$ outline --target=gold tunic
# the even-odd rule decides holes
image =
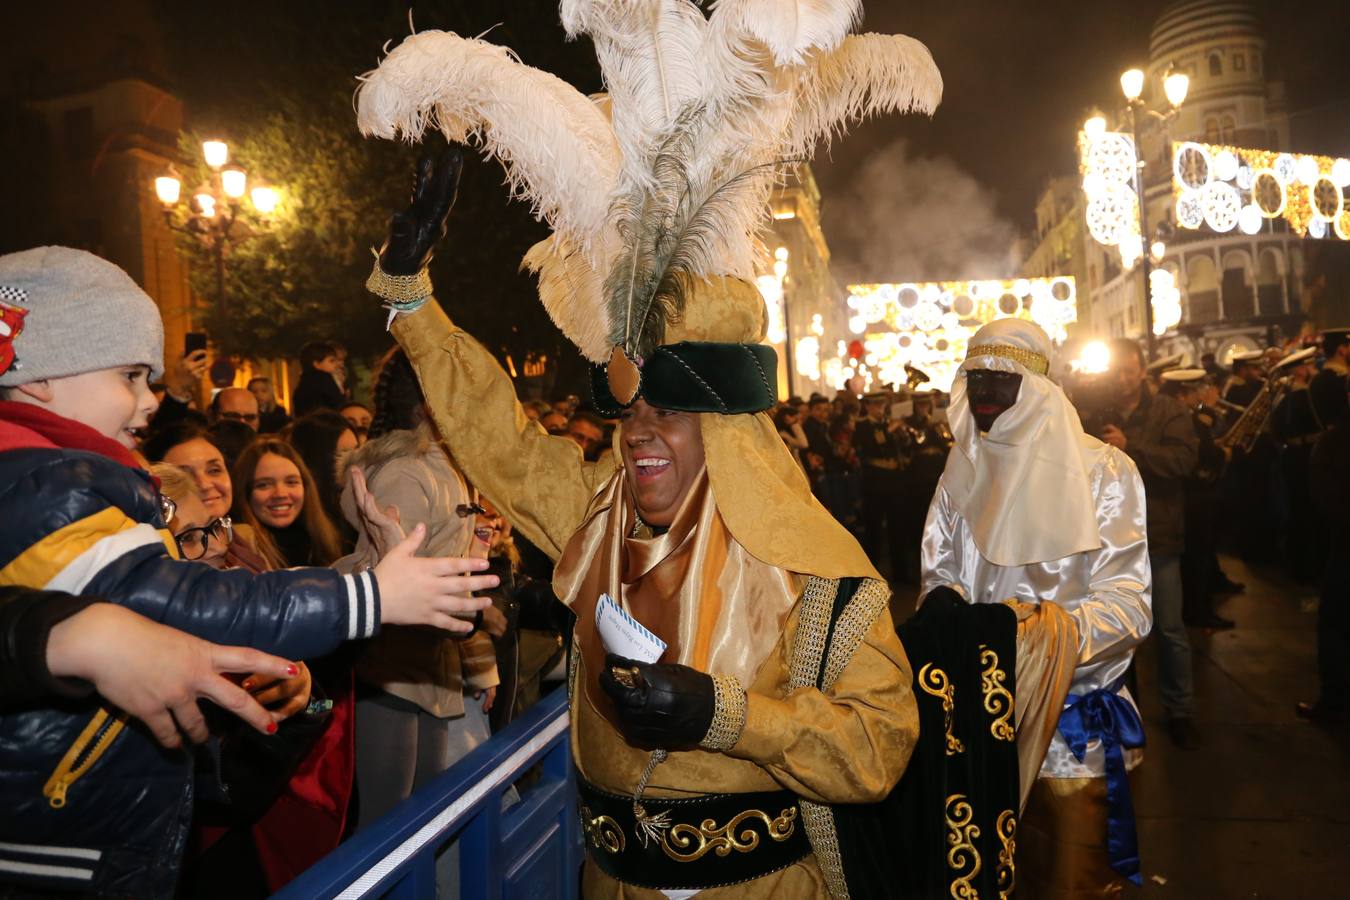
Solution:
[[[768,638],[748,654],[759,661],[747,685],[747,717],[740,739],[727,754],[701,750],[673,752],[654,771],[645,794],[649,798],[786,789],[816,803],[859,803],[881,800],[899,780],[919,734],[910,667],[884,604],[866,626],[856,649],[826,693],[812,687],[788,688],[802,602],[793,598],[807,579],[802,574],[779,570],[778,582],[789,592],[780,630],[760,630]],[[418,312],[397,318],[393,330],[416,369],[437,427],[466,476],[530,540],[557,561],[604,493],[617,494],[615,463],[586,463],[572,440],[550,436],[520,410],[511,381],[479,342],[453,325],[433,299]],[[588,690],[577,689],[572,695],[572,753],[582,777],[603,790],[631,796],[651,754],[630,746],[595,706]],[[699,897],[828,897],[825,877],[814,854],[787,868],[751,882],[700,892]],[[586,897],[660,898],[662,893],[616,882],[587,861],[583,887]],[[583,686],[595,679],[580,653],[574,678]],[[560,597],[567,597],[573,584],[556,579]],[[727,634],[715,634],[710,644],[727,643]],[[690,652],[708,642],[691,642]]]

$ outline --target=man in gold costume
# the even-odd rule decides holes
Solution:
[[[455,325],[432,293],[426,266],[453,200],[458,164],[450,157],[420,170],[411,207],[396,216],[368,285],[390,308],[392,331],[416,368],[441,437],[466,475],[518,530],[556,561],[555,592],[578,616],[570,663],[572,742],[587,849],[583,889],[587,897],[848,897],[831,804],[869,804],[887,796],[901,777],[919,733],[910,669],[888,610],[889,590],[853,537],[818,504],[766,412],[774,407],[775,353],[764,344],[765,305],[752,280],[764,258],[758,236],[784,160],[808,157],[816,142],[849,121],[880,112],[934,109],[941,80],[926,48],[907,36],[849,35],[861,14],[860,0],[722,0],[707,14],[690,0],[562,0],[561,17],[570,35],[589,37],[600,62],[608,94],[588,98],[550,74],[525,67],[503,47],[434,30],[410,36],[362,80],[357,122],[367,135],[416,139],[432,124],[452,141],[476,141],[506,166],[509,183],[552,227],[554,234],[525,257],[551,317],[592,363],[596,408],[621,418],[609,459],[587,463],[572,440],[549,436],[522,413],[511,381],[484,347]],[[651,662],[610,655],[598,632],[596,611],[604,596],[663,643]]]
[[[712,897],[821,896],[828,890],[830,804],[879,801],[898,780],[917,736],[910,672],[887,607],[889,592],[853,538],[818,505],[762,409],[732,414],[686,411],[656,405],[643,394],[683,387],[651,383],[623,409],[616,445],[622,467],[585,462],[574,441],[549,435],[523,415],[509,378],[483,346],[454,325],[434,299],[395,320],[393,330],[422,379],[437,427],[472,482],[526,535],[558,561],[554,588],[578,615],[570,678],[573,703],[572,745],[580,779],[589,857],[584,886],[587,896],[642,897],[692,889]],[[704,280],[658,353],[680,354],[694,341],[719,345],[719,364],[748,359],[764,328],[762,300],[746,282],[727,278]],[[622,661],[618,676],[646,690],[616,683],[594,626],[595,603],[606,593],[669,645],[657,666]],[[382,255],[375,289],[401,270],[421,271],[437,229],[410,222],[423,212],[416,203],[397,220]],[[432,191],[453,189],[454,173],[437,172],[421,182],[423,208]],[[760,384],[751,406],[770,405],[773,394]],[[701,378],[717,383],[720,374],[710,367]],[[821,659],[832,624],[829,659]],[[816,684],[823,664],[828,681]]]

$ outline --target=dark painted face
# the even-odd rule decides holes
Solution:
[[[986,433],[990,431],[999,416],[1016,403],[1023,377],[1017,373],[985,369],[972,369],[967,372],[967,400],[979,431]]]

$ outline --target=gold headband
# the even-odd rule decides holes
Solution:
[[[1045,356],[1034,351],[1002,344],[969,345],[966,360],[982,356],[993,356],[1002,357],[1015,361],[1034,373],[1044,376],[1048,374],[1049,362]]]

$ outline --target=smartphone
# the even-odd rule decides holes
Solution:
[[[185,336],[185,342],[184,357],[188,356],[198,351],[205,350],[207,346],[208,337],[206,333],[200,332],[188,332]]]

